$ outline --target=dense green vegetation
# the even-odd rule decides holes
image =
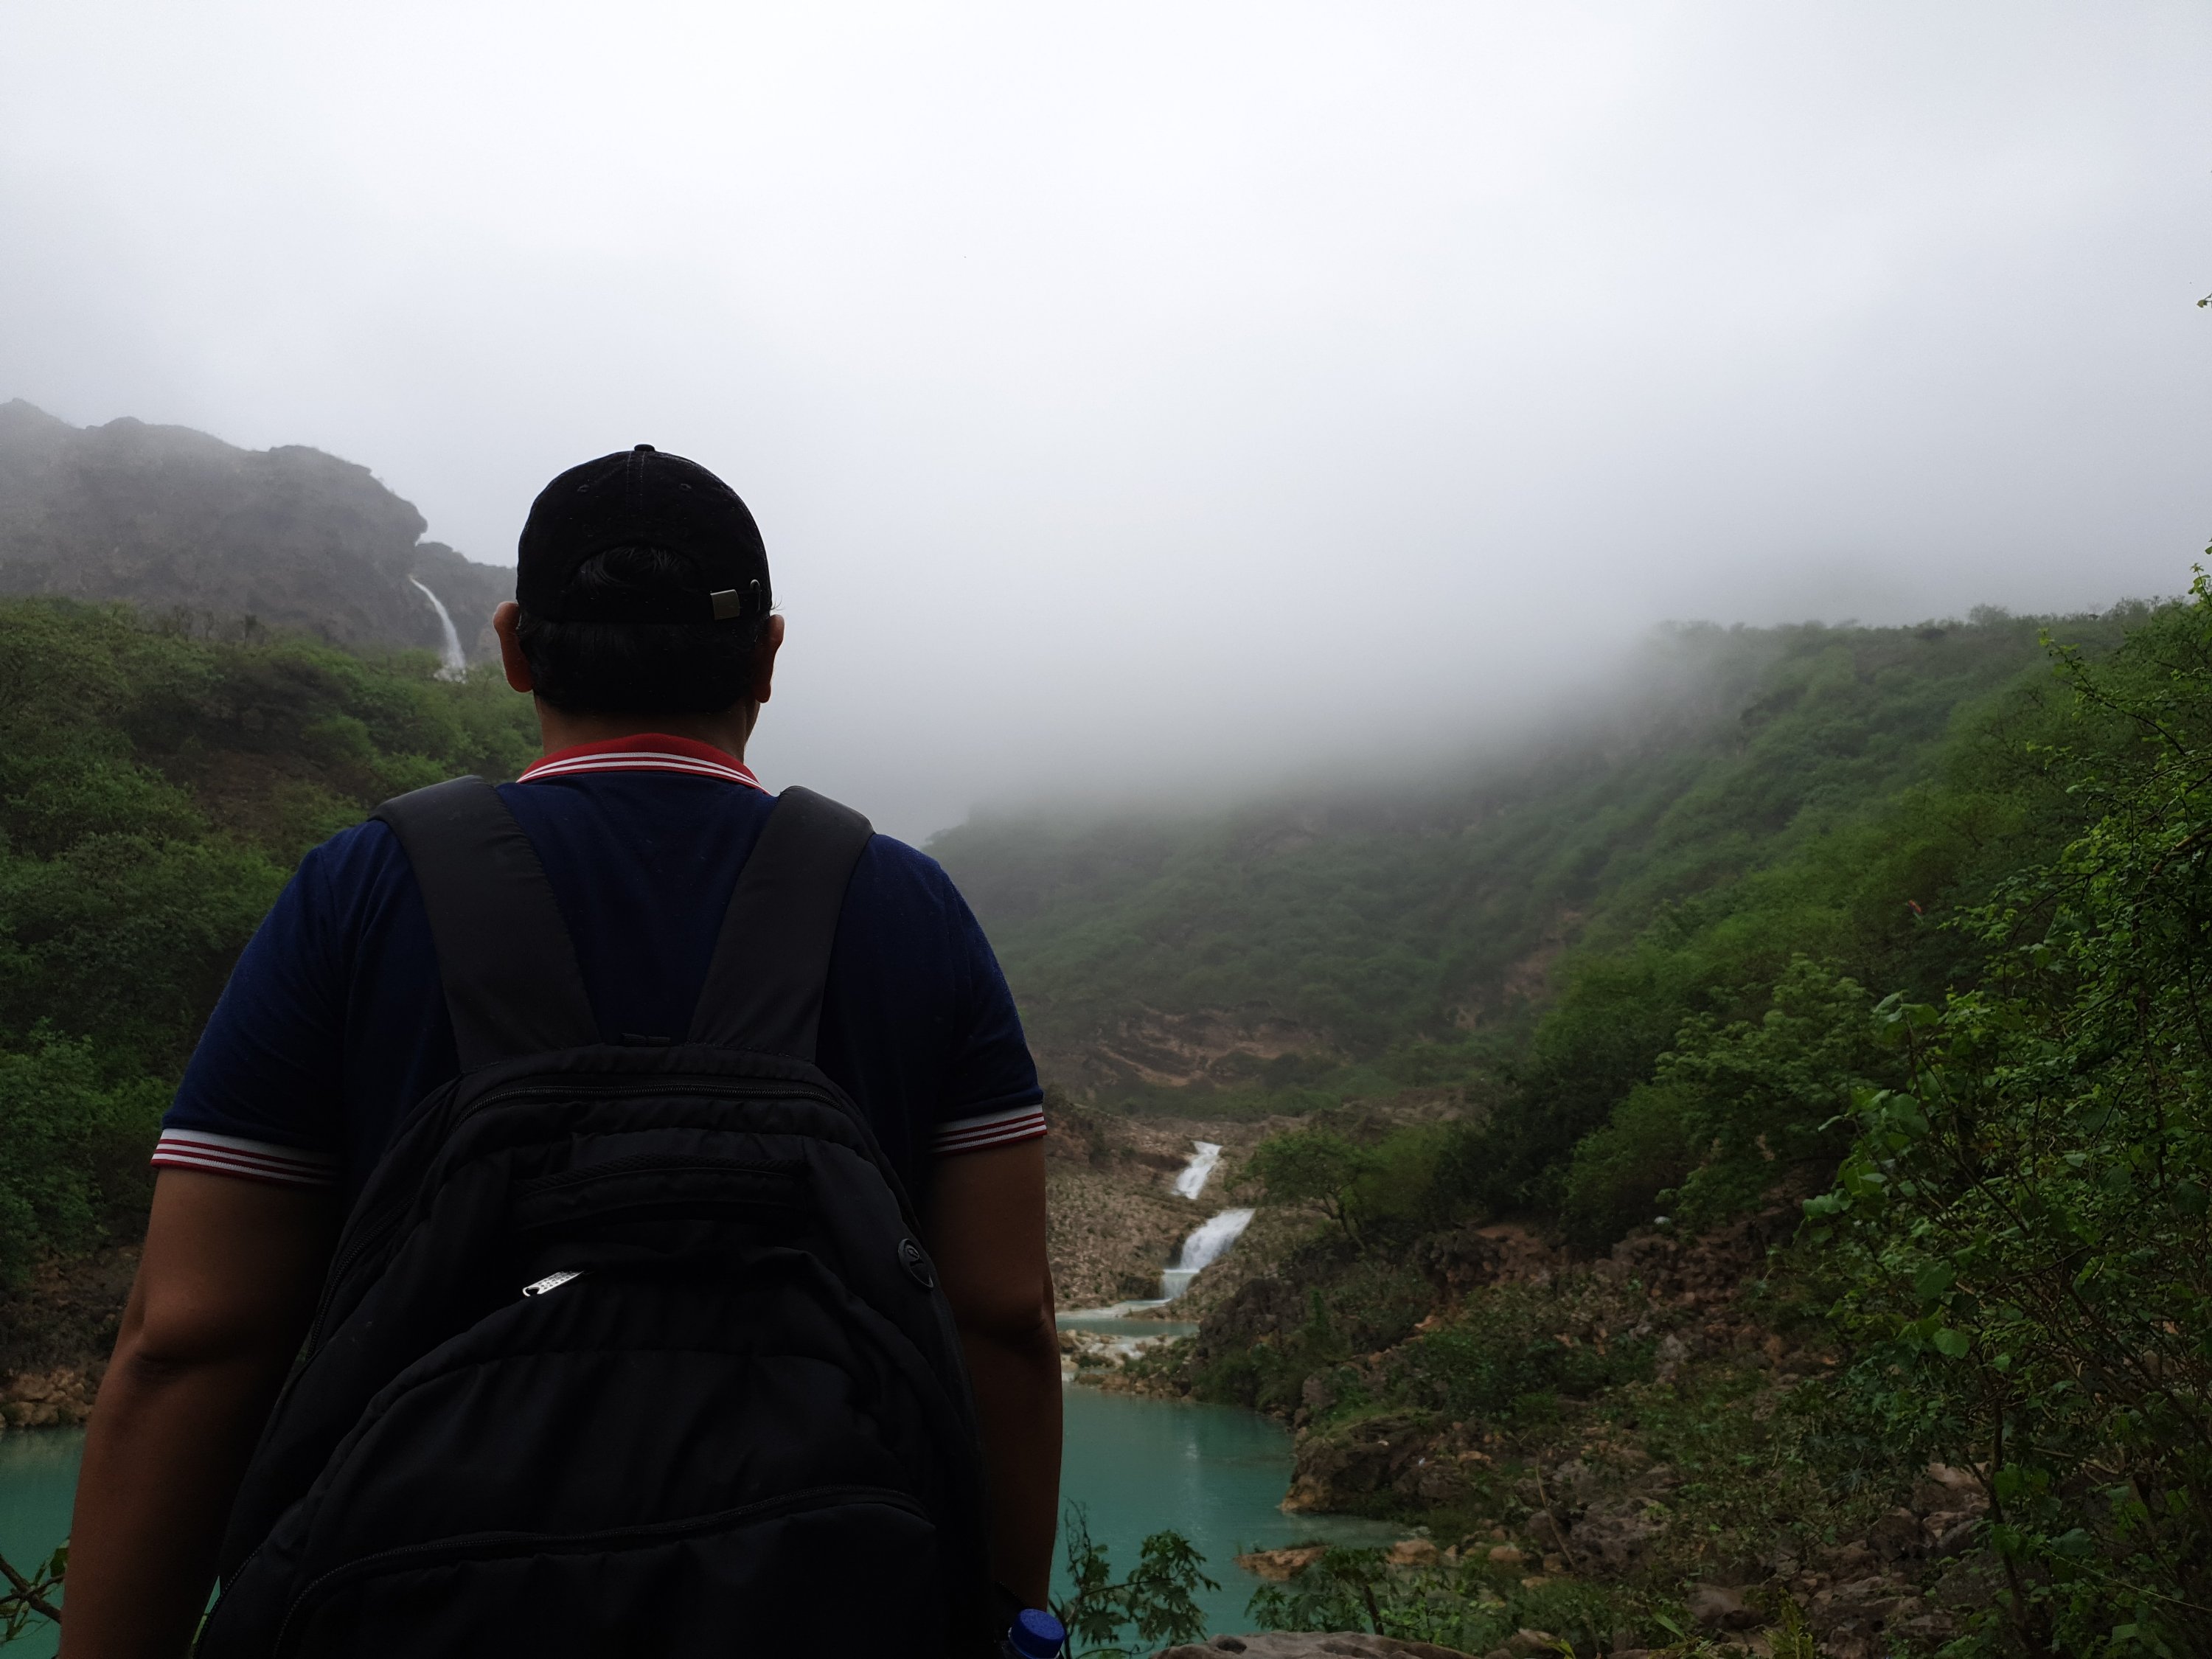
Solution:
[[[2201,579],[2190,603],[2124,615],[2124,637],[2055,647],[2045,670],[1967,708],[1904,786],[1823,808],[1815,830],[1784,832],[1765,860],[1590,938],[1562,967],[1560,995],[1467,1115],[1393,1130],[1343,1111],[1262,1146],[1249,1168],[1273,1200],[1312,1209],[1321,1229],[1279,1269],[1309,1312],[1242,1343],[1202,1334],[1184,1372],[1201,1394],[1299,1412],[1312,1434],[1353,1434],[1379,1418],[1448,1447],[1474,1425],[1529,1462],[1628,1435],[1678,1473],[1698,1456],[1713,1473],[1650,1501],[1646,1614],[1691,1573],[1772,1578],[1769,1616],[1787,1607],[1784,1572],[1880,1528],[1954,1610],[1931,1620],[1906,1594],[1884,1643],[1909,1648],[1938,1632],[1991,1650],[2092,1654],[2198,1652],[2212,1589],[2212,587]],[[1809,1344],[1828,1358],[1780,1389],[1760,1381],[1750,1326],[1712,1340],[1695,1294],[1621,1299],[1621,1275],[1659,1260],[1637,1242],[1741,1225],[1763,1211],[1784,1248],[1719,1298],[1770,1332],[1771,1353]],[[1438,1297],[1437,1255],[1480,1224],[1516,1215],[1597,1251],[1634,1236],[1579,1291],[1513,1284]],[[1651,1342],[1670,1322],[1736,1350],[1703,1375],[1704,1401],[1654,1382]],[[1538,1509],[1483,1475],[1432,1503],[1460,1522]],[[1356,1564],[1344,1559],[1279,1602],[1328,1604]],[[1930,1468],[1972,1495],[1923,1494]],[[1402,1492],[1374,1498],[1386,1512],[1423,1510]],[[1406,1613],[1395,1633],[1457,1628]]]
[[[1333,1096],[1466,1079],[1521,1054],[1527,1014],[1548,999],[1547,970],[1565,943],[1612,951],[1662,919],[1687,942],[1754,928],[1776,903],[1745,885],[1779,866],[1822,885],[1820,932],[1799,938],[1800,915],[1766,933],[1765,949],[1831,957],[1861,983],[1942,978],[1945,945],[1915,927],[1909,901],[1933,908],[1985,858],[2002,859],[2008,824],[1948,822],[1899,848],[1869,823],[1869,807],[1909,798],[1943,769],[1970,766],[1954,739],[1962,726],[1986,729],[1992,703],[2018,704],[2021,681],[2048,682],[2038,621],[1979,612],[1972,623],[1911,628],[1679,629],[1658,641],[1607,720],[1432,783],[1389,791],[1322,789],[1210,817],[1079,823],[1045,818],[981,819],[933,842],[991,931],[1048,1070],[1105,1098],[1144,1103],[1142,1079],[1113,1057],[1122,1033],[1155,1016],[1276,1023],[1301,1035],[1289,1053],[1222,1055],[1197,1080],[1218,1110],[1243,1095],[1298,1103],[1299,1087]],[[1613,985],[1585,970],[1571,977],[1577,1018],[1550,1024],[1528,1059],[1579,1135],[1674,1037],[1684,1006],[1705,1006],[1711,977],[1685,948],[1618,958]],[[2066,622],[2068,638],[2109,649],[2129,619],[2126,614]],[[1644,981],[1670,972],[1678,977],[1656,1002]]]
[[[435,659],[420,653],[367,658],[295,640],[222,644],[143,624],[129,610],[46,600],[0,600],[0,1284],[18,1278],[40,1255],[133,1235],[149,1189],[144,1162],[161,1109],[234,959],[301,852],[390,794],[465,770],[509,777],[537,752],[529,704],[484,674],[459,684],[434,678]]]

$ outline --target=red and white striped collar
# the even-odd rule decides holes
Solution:
[[[761,790],[762,787],[749,769],[726,751],[700,741],[663,733],[644,732],[571,746],[550,752],[520,775],[518,781],[527,782],[588,773],[623,771],[661,771],[715,778]]]

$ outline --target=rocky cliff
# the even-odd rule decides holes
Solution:
[[[474,660],[490,655],[489,612],[513,592],[511,571],[470,561],[444,544],[422,539],[427,526],[420,513],[359,465],[305,447],[246,451],[198,431],[125,419],[77,428],[19,399],[0,405],[0,592],[125,601],[219,634],[258,627],[307,633],[334,643],[439,649],[442,633],[434,609],[410,576],[433,590],[451,611],[465,652]]]

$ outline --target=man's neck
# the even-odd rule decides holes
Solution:
[[[706,744],[742,762],[750,734],[757,717],[758,705],[746,701],[727,710],[709,714],[570,714],[553,708],[540,699],[537,704],[544,752],[548,754],[581,744],[602,742],[651,732],[684,738]]]

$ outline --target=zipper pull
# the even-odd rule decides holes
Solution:
[[[550,1273],[522,1287],[521,1295],[526,1298],[538,1297],[559,1287],[580,1276],[580,1272],[564,1270]]]

